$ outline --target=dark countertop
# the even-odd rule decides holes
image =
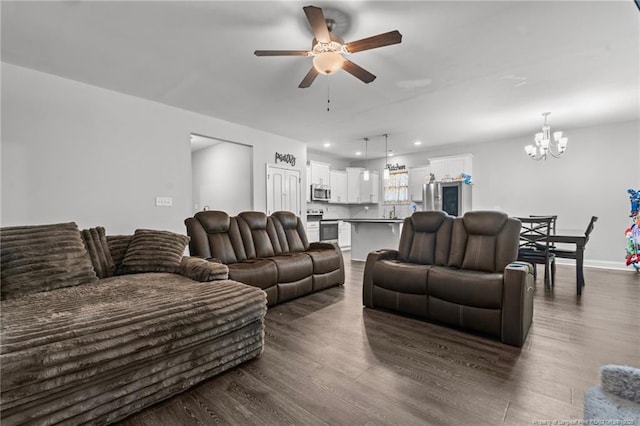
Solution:
[[[398,223],[403,223],[405,219],[393,219],[373,218],[356,218],[352,219],[340,219],[346,222],[353,223],[381,223],[385,224]]]

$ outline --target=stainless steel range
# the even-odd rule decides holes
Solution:
[[[310,242],[314,241],[331,242],[338,242],[339,223],[337,219],[323,219],[324,211],[321,209],[307,209],[307,236]]]
[[[323,209],[307,209],[307,224],[306,228],[307,236],[309,242],[315,242],[320,241],[320,222],[322,219],[323,213]]]

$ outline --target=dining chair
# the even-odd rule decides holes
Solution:
[[[551,231],[551,235],[555,235],[556,233],[556,229],[557,215],[529,215],[529,217],[537,218],[542,217],[550,217],[552,218]]]
[[[551,244],[549,240],[555,221],[554,216],[530,216],[528,217],[518,217],[522,224],[518,255],[518,260],[527,262],[534,265],[534,277],[537,277],[535,264],[544,264],[545,270],[544,278],[545,288],[552,288],[555,282],[555,256],[551,251]]]

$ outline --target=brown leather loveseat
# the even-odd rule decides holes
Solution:
[[[521,222],[502,212],[490,211],[472,211],[457,219],[441,211],[415,212],[404,221],[398,250],[380,250],[369,253],[365,266],[363,286],[363,304],[369,308],[381,308],[396,311],[494,336],[511,345],[522,347],[532,321],[533,309],[533,275],[529,265],[516,262]]]
[[[190,240],[189,247],[191,256],[201,257],[226,264],[229,269],[229,279],[258,287],[266,292],[269,306],[333,286],[344,284],[345,274],[342,254],[337,244],[313,242],[309,244],[302,221],[293,213],[284,211],[276,212],[269,216],[262,212],[254,211],[243,212],[233,217],[222,211],[202,211],[184,220]]]

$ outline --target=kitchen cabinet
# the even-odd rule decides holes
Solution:
[[[309,221],[311,222],[307,222],[306,230],[308,242],[316,242],[320,241],[320,222],[318,221]]]
[[[408,168],[409,178],[409,201],[418,202],[422,202],[422,191],[425,180],[429,175],[429,170],[427,166],[423,166],[419,167]]]
[[[306,191],[305,191],[307,203],[311,203],[311,167],[307,165],[307,178],[305,181],[305,186]]]
[[[339,226],[338,243],[339,247],[343,249],[350,248],[351,244],[351,224],[343,221],[339,221]]]
[[[472,157],[469,153],[464,155],[445,157],[430,159],[429,172],[434,174],[436,181],[448,180],[449,179],[454,179],[462,173],[472,175]]]
[[[361,204],[378,203],[379,199],[380,181],[379,172],[375,171],[370,171],[370,179],[367,181],[364,180],[364,173],[365,169],[360,167],[346,167],[347,189],[347,203],[352,204]]]
[[[353,167],[346,168],[347,182],[347,203],[355,204],[360,203],[360,184],[361,174],[365,168]]]
[[[310,166],[306,166],[306,179],[305,183],[306,189],[306,202],[309,203],[312,201],[311,198],[311,170]]]
[[[328,163],[324,163],[315,161],[309,161],[310,170],[311,176],[311,184],[318,185],[323,185],[328,187],[330,184],[330,166]]]
[[[330,187],[331,191],[330,202],[333,203],[347,203],[347,175],[346,171],[330,170]]]
[[[360,176],[360,203],[378,203],[379,199],[380,181],[379,172],[375,171],[369,171],[369,180],[365,181],[363,172]]]

